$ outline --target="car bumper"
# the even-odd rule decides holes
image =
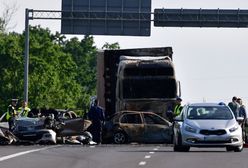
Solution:
[[[197,147],[217,147],[236,146],[241,146],[243,143],[241,131],[237,131],[234,133],[227,133],[223,135],[204,135],[196,133],[193,133],[185,131],[183,132],[182,133],[182,145]]]
[[[49,143],[56,144],[56,133],[52,130],[46,129],[42,129],[42,130],[27,132],[19,132],[14,134],[18,137],[18,138],[20,142],[25,142],[42,143]]]

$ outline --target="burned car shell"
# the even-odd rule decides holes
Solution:
[[[103,143],[109,143],[111,142],[119,144],[131,142],[150,143],[172,143],[172,124],[168,121],[156,114],[151,112],[128,111],[123,111],[117,113],[105,122],[103,129]]]

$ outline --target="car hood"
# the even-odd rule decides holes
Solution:
[[[211,130],[216,129],[214,130],[218,129],[222,129],[229,128],[236,124],[236,122],[233,118],[233,120],[187,120],[185,123],[193,127],[201,129],[206,129]]]

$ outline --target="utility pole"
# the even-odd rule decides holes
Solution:
[[[25,15],[25,49],[24,66],[24,101],[28,102],[28,81],[29,65],[29,9],[26,8]]]

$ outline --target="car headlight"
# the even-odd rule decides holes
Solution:
[[[229,129],[230,132],[233,132],[237,130],[238,128],[238,126],[237,125]]]
[[[197,131],[197,129],[192,127],[193,126],[185,125],[185,130],[192,133],[196,133]]]

